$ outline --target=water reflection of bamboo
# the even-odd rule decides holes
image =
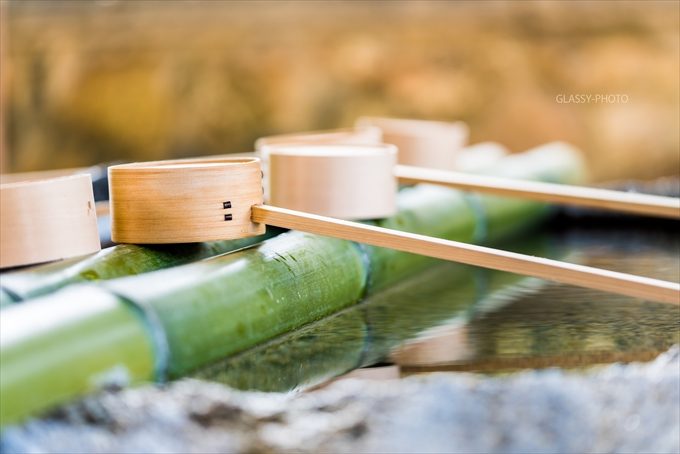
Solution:
[[[441,332],[432,332],[432,337],[405,344],[391,356],[405,373],[424,372],[439,370],[484,372],[530,368],[559,367],[582,367],[592,364],[651,360],[661,351],[680,341],[677,309],[666,306],[598,295],[594,298],[584,298],[583,292],[561,286],[547,286],[539,291],[525,296],[506,306],[472,320],[466,325],[451,326]],[[475,347],[474,351],[455,348],[461,344]]]
[[[429,269],[369,298],[363,303],[263,345],[227,359],[200,371],[195,376],[219,381],[240,389],[255,389],[269,391],[281,391],[314,386],[358,367],[377,363],[389,357],[389,353],[407,340],[417,338],[433,327],[445,325],[459,319],[466,319],[476,311],[475,306],[490,295],[497,294],[523,279],[512,274],[496,272],[450,263],[443,263]],[[531,241],[524,251],[545,254],[545,241],[539,238]],[[508,300],[502,297],[497,304]]]
[[[473,306],[455,318],[441,319],[416,335],[403,339],[386,349],[391,352],[390,359],[404,368],[425,366],[434,367],[441,365],[458,364],[472,361],[478,356],[476,342],[469,334],[469,323],[487,314],[491,313],[525,295],[539,290],[545,285],[544,281],[531,278],[521,278],[513,274],[496,272],[482,273],[478,269],[475,284],[477,298]],[[541,241],[537,242],[531,249],[536,250]],[[392,332],[388,328],[384,332]]]
[[[620,362],[626,363],[630,362],[649,361],[659,356],[659,350],[618,351],[607,351],[571,354],[572,355],[563,355],[512,357],[505,358],[499,357],[458,362],[424,364],[426,363],[417,363],[399,364],[402,375],[410,375],[422,373],[451,371],[449,372],[479,372],[483,373],[502,372],[508,372],[525,369],[537,369],[554,367],[567,368],[579,368],[593,365]]]
[[[313,386],[358,367],[377,363],[389,359],[399,365],[403,374],[437,371],[469,371],[488,372],[547,367],[582,367],[599,363],[641,361],[650,359],[680,340],[678,308],[559,285],[547,285],[543,281],[447,263],[429,269],[368,298],[364,303],[265,345],[244,353],[202,372],[201,376],[220,380],[238,388],[273,390],[283,390]],[[531,244],[513,245],[518,252],[533,253],[651,275],[678,273],[677,258],[671,258],[676,248],[656,243],[649,235],[617,237],[607,230],[610,247],[593,248],[593,231],[587,231],[585,235],[571,235],[558,241],[537,235]],[[620,259],[631,256],[631,248],[644,249],[642,262]],[[620,240],[626,241],[625,250],[616,246]]]
[[[615,297],[600,292],[584,291],[567,286],[549,285],[539,292],[518,300],[511,304],[470,323],[469,332],[478,348],[478,358],[485,361],[494,358],[502,360],[513,358],[516,362],[531,357],[555,357],[554,365],[575,362],[575,358],[580,358],[581,364],[614,360],[648,359],[650,351],[659,352],[680,341],[678,309],[636,299]]]
[[[432,337],[408,344],[393,356],[406,373],[425,372],[434,370],[493,371],[548,367],[581,367],[593,364],[613,362],[647,361],[680,340],[680,310],[629,298],[623,298],[562,285],[544,285],[528,292],[528,280],[512,289],[516,296],[512,303],[497,310],[489,310],[473,318],[465,328],[466,342],[478,348],[474,357],[455,357],[442,347],[450,344],[453,333],[434,333]],[[677,260],[680,241],[672,229],[661,226],[644,228],[619,222],[618,228],[596,226],[571,228],[555,235],[555,244],[569,251],[570,261],[648,276],[675,279],[680,271],[680,264]],[[483,302],[475,306],[479,309],[489,303]]]
[[[199,371],[195,376],[225,383],[239,389],[254,389],[264,391],[285,391],[301,388],[305,388],[320,384],[335,376],[345,373],[357,367],[366,344],[366,328],[362,313],[354,308],[350,308],[273,341],[224,360]]]

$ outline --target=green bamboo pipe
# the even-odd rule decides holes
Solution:
[[[117,331],[114,325],[93,334],[87,319],[68,321],[72,333],[80,333],[78,344],[60,335],[63,326],[57,324],[40,333],[62,356],[81,365],[72,371],[64,361],[35,361],[31,321],[57,313],[85,300],[94,305],[107,301],[123,313],[123,307],[133,314],[143,307],[144,321],[137,323],[147,328],[147,340],[153,347],[156,374],[128,374],[131,383],[151,379],[160,373],[175,378],[334,313],[359,301],[363,296],[395,282],[432,262],[414,255],[362,246],[355,243],[296,232],[290,232],[264,242],[257,247],[170,269],[98,283],[100,292],[93,293],[88,286],[77,285],[2,312],[0,324],[23,326],[26,332],[12,342],[0,341],[0,398],[13,401],[12,405],[3,405],[0,414],[0,425],[19,420],[86,391],[78,383],[89,383],[102,372],[89,356],[90,350],[79,345],[90,343],[92,336],[103,336],[105,331]],[[412,232],[463,241],[473,238],[493,241],[534,223],[546,213],[546,207],[540,203],[517,201],[505,205],[490,197],[479,196],[473,204],[464,193],[449,189],[420,185],[401,191],[397,216],[377,223]],[[525,156],[523,178],[573,183],[572,177],[582,163],[575,154],[569,160],[547,149],[535,163],[535,156]],[[113,351],[112,363],[129,370],[140,360],[136,351],[116,348],[115,344],[106,346]],[[29,370],[34,380],[18,380],[15,370]],[[50,376],[74,374],[72,383],[51,380]],[[20,405],[30,397],[35,406]]]
[[[191,375],[197,378],[217,381],[238,389],[268,391],[284,391],[309,388],[361,366],[378,362],[386,357],[390,348],[405,340],[413,337],[423,330],[457,314],[472,306],[478,296],[475,291],[475,274],[489,272],[485,270],[457,264],[445,263],[430,267],[403,281],[368,298],[363,302],[266,343],[216,362]]]
[[[365,285],[365,264],[361,252],[354,243],[295,232],[291,232],[264,242],[258,247],[162,271],[102,283],[69,286],[61,291],[4,309],[0,317],[0,425],[18,421],[60,402],[93,391],[110,370],[116,370],[121,384],[132,384],[166,377],[177,378],[198,367],[328,315],[359,300]],[[41,319],[55,320],[37,331],[31,325]],[[98,310],[81,316],[77,309],[90,306]],[[148,364],[145,370],[137,367],[138,363]],[[128,348],[128,336],[136,342]],[[134,299],[124,296],[129,292],[135,293]],[[115,333],[135,333],[123,337]]]
[[[451,263],[439,263],[398,284],[376,294],[359,304],[266,343],[212,364],[192,374],[194,378],[216,381],[238,389],[277,392],[304,389],[318,385],[354,369],[387,360],[392,350],[406,341],[414,339],[430,328],[458,319],[463,322],[474,317],[476,306],[484,305],[498,294],[526,279],[521,276]],[[546,250],[531,248],[525,252],[538,254]]]
[[[218,360],[333,313],[360,300],[366,286],[367,264],[355,243],[296,232],[288,232],[263,243],[258,247],[194,264],[148,275],[114,281],[105,284],[113,293],[134,301],[156,314],[165,330],[171,355],[167,372],[171,378],[177,378],[201,366]]]
[[[122,303],[118,297],[94,286],[78,286],[64,290],[30,304],[13,305],[1,313],[0,320],[0,422],[4,425],[69,399],[108,386],[120,386],[135,382],[152,380],[156,375],[155,363],[157,355],[144,318],[130,306]]]
[[[282,231],[274,228],[268,230],[266,234],[254,237],[233,240],[187,244],[157,245],[143,245],[122,244],[105,249],[95,254],[37,266],[26,269],[0,274],[0,308],[19,302],[47,294],[69,285],[91,281],[106,280],[145,273],[188,263],[229,252],[259,243],[278,234]]]

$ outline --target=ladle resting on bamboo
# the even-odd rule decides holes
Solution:
[[[458,170],[456,157],[464,153],[461,148],[468,131],[462,123],[451,123],[431,121],[378,118],[363,118],[358,120],[358,128],[327,131],[321,131],[264,137],[257,140],[255,146],[266,162],[268,158],[268,150],[311,145],[328,149],[330,145],[379,145],[383,143],[394,143],[399,149],[399,165],[395,166],[394,172],[399,182],[405,184],[427,183],[441,185],[458,189],[526,199],[557,204],[592,208],[665,218],[680,219],[680,199],[676,198],[576,186],[479,175]],[[469,148],[466,152],[469,157],[485,151],[493,155],[502,155],[508,151],[500,144],[488,143]],[[573,147],[561,142],[552,142],[538,148],[550,147],[568,150]]]
[[[109,169],[112,216],[112,238],[118,242],[149,243],[184,242],[239,238],[263,233],[266,224],[309,232],[417,254],[536,277],[630,296],[676,304],[680,303],[680,284],[560,262],[393,230],[262,204],[261,173],[258,159],[237,159],[199,160],[162,161],[114,166]],[[297,160],[312,157],[317,160],[354,161],[360,169],[366,159],[375,159],[376,153],[382,151],[388,174],[392,175],[397,150],[389,146],[351,148],[344,154],[339,147],[334,155],[314,155],[311,148],[304,148],[298,154],[287,148],[280,156]],[[345,194],[332,187],[325,191],[320,188],[309,188],[311,203],[319,203],[319,190],[327,195],[339,197],[344,205]],[[277,174],[276,160],[272,160],[269,165],[272,178]],[[348,180],[346,184],[356,186],[360,180]],[[336,168],[335,164],[325,168]]]

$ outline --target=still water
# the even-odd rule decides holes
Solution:
[[[605,363],[649,360],[680,341],[680,306],[657,303],[472,267],[441,262],[378,294],[368,296],[361,304],[203,370],[196,376],[222,382],[237,388],[276,391],[309,388],[358,368],[379,364],[394,364],[401,375],[442,370],[499,373],[525,369],[552,367],[582,368]],[[610,220],[605,226],[603,222],[555,223],[521,241],[496,246],[519,252],[672,281],[680,281],[680,236],[674,223],[623,223]]]

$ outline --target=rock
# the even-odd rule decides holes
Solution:
[[[184,380],[163,388],[152,386],[102,394],[62,408],[48,416],[4,431],[0,443],[1,452],[150,452],[427,452],[638,452],[672,453],[680,451],[680,348],[676,346],[650,363],[608,366],[584,372],[565,371],[556,369],[528,372],[502,377],[486,377],[472,374],[438,373],[386,381],[342,380],[318,391],[294,394],[238,392],[217,384],[195,380]]]

